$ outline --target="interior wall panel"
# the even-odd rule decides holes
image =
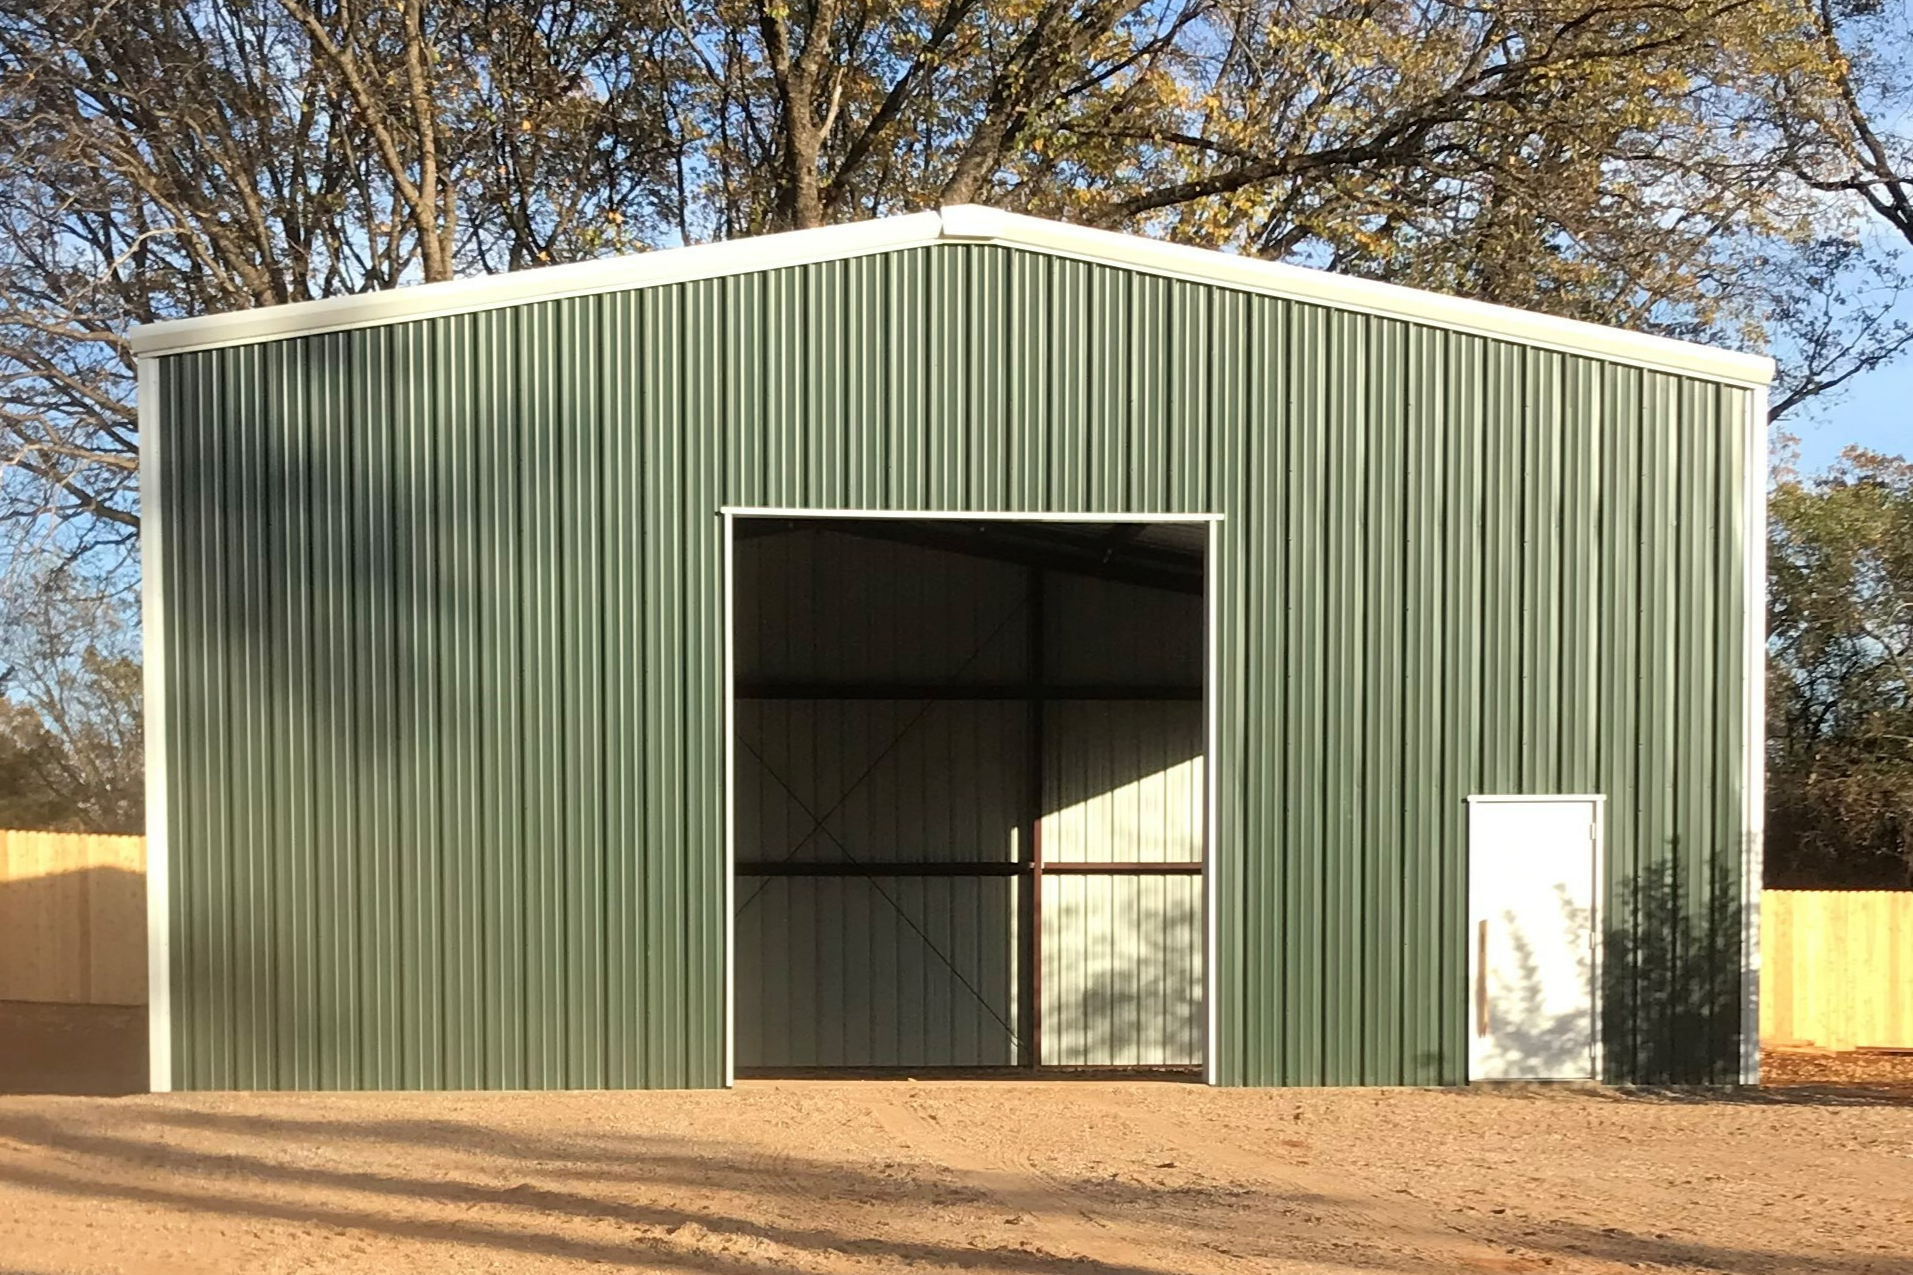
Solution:
[[[1062,1066],[1194,1066],[1202,1063],[1202,882],[1199,876],[1128,876],[1074,874],[1046,876],[1043,882],[1043,1047],[1045,1064]]]
[[[1043,779],[1043,853],[1046,862],[1199,862],[1203,856],[1203,711],[1200,702],[1104,701],[1053,702],[1045,712]],[[1180,635],[1190,641],[1200,636],[1198,630]],[[1164,634],[1167,645],[1178,635]]]
[[[1040,757],[1030,703],[1017,695],[1034,671],[1030,568],[846,533],[838,526],[747,522],[736,550],[739,699],[735,707],[738,1065],[753,1069],[1010,1065],[1028,1060],[1022,879],[862,876],[860,864],[1009,863],[1028,858],[1032,800],[1041,799],[1046,860],[1194,862],[1202,858],[1202,709],[1199,701],[1057,701],[1042,710]],[[1050,883],[1042,935],[1046,1063],[1188,1064],[1200,1060],[1200,881]],[[1042,585],[1045,679],[1056,684],[1201,686],[1200,599],[1052,569]],[[831,688],[886,681],[1009,685],[1006,699],[820,699]],[[1082,907],[1113,892],[1122,907]],[[785,874],[753,874],[763,861],[787,868]]]
[[[1201,596],[1058,571],[1046,583],[1049,620],[1045,630],[1045,660],[1048,679],[1059,685],[1186,687],[1199,692],[1203,678],[1201,634],[1205,622]],[[1191,526],[1188,530],[1201,536],[1206,528]]]
[[[1028,816],[1030,733],[1026,707],[1015,701],[807,700],[739,701],[736,714],[739,859],[839,863],[899,861],[1007,862],[1015,858]]]
[[[737,938],[739,967],[751,975],[738,981],[738,1064],[752,1068],[1010,1066],[1019,1062],[1018,962],[1021,882],[1011,878],[744,877],[740,876]]]
[[[1026,573],[1016,565],[817,528],[800,527],[749,538],[735,557],[735,660],[746,679],[984,683],[1013,682],[1028,675],[1028,627]]]
[[[1010,877],[867,877],[854,873],[860,863],[1012,862],[1027,834],[1032,726],[1022,703],[994,700],[750,698],[751,686],[1017,683],[1028,677],[1031,626],[1024,572],[1012,565],[844,533],[824,526],[765,524],[747,529],[735,550],[737,703],[734,712],[738,880],[735,895],[737,1064],[746,1068],[999,1066],[1019,1062],[1022,979],[1019,883]],[[752,875],[757,862],[821,866],[850,876]]]

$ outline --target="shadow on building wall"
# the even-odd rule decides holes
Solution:
[[[1744,985],[1742,929],[1744,914],[1737,885],[1721,867],[1693,880],[1678,876],[1678,845],[1670,840],[1666,863],[1644,867],[1632,878],[1615,882],[1610,890],[1599,964],[1601,1073],[1607,1081],[1624,1084],[1729,1084],[1737,1082],[1742,1016],[1752,991]],[[1495,1034],[1504,1066],[1512,1073],[1548,1074],[1561,1070],[1585,1037],[1585,1017],[1576,1011],[1550,1012],[1530,943],[1517,936],[1515,965],[1497,1003]],[[1591,918],[1563,896],[1557,921],[1570,936],[1585,932]],[[1579,964],[1579,977],[1592,982],[1596,978],[1592,952]]]
[[[1603,1040],[1607,1078],[1618,1082],[1642,1084],[1734,1084],[1738,1079],[1742,1022],[1755,994],[1746,977],[1743,931],[1745,915],[1737,883],[1724,865],[1738,858],[1738,850],[1717,850],[1711,857],[1714,867],[1690,877],[1682,875],[1679,838],[1670,839],[1665,862],[1641,868],[1633,880],[1610,890],[1613,914],[1605,928],[1602,972]]]

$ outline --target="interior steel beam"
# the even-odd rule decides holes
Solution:
[[[999,700],[1063,702],[1072,701],[1166,701],[1199,702],[1204,698],[1201,686],[1096,684],[1092,685],[1051,685],[1032,683],[870,682],[752,679],[739,682],[736,691],[737,698],[763,700]]]
[[[1027,872],[1028,865],[1017,861],[854,861],[838,859],[811,861],[787,860],[742,861],[737,864],[737,875],[757,877],[1015,877]]]
[[[1063,534],[1041,524],[991,520],[966,522],[954,514],[950,520],[932,523],[901,519],[783,519],[759,517],[737,519],[739,538],[750,538],[818,527],[838,533],[905,544],[1039,569],[1059,571],[1196,596],[1204,595],[1202,556],[1110,537]]]
[[[739,862],[736,869],[739,876],[770,877],[837,877],[860,876],[909,877],[1007,877],[1032,874],[1037,866],[1032,860],[944,861],[853,861],[839,860],[760,860]],[[1041,865],[1042,874],[1137,876],[1168,875],[1199,875],[1204,865],[1199,861],[1067,861],[1045,860]]]
[[[1046,860],[1043,866],[1044,874],[1105,875],[1150,876],[1155,875],[1200,875],[1203,869],[1202,861],[1068,861]]]

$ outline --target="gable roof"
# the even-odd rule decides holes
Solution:
[[[132,349],[143,358],[690,281],[947,243],[995,244],[1386,317],[1745,386],[1767,385],[1775,365],[1764,357],[1312,269],[1015,214],[977,205],[958,205],[936,211],[771,235],[151,324],[131,333]]]

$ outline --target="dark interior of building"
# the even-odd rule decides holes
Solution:
[[[1204,774],[1204,573],[1208,524],[750,517],[737,519],[734,570],[735,953],[737,1062],[744,1072],[817,1068],[1192,1067],[1202,1062]]]

